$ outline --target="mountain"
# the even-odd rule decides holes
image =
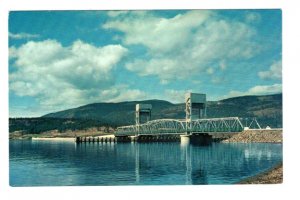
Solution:
[[[152,104],[152,119],[169,118],[181,119],[185,118],[185,104],[173,104],[167,101],[159,100],[147,100],[145,101],[135,101],[115,103],[98,103],[90,104],[76,108],[71,109],[45,115],[41,118],[56,118],[73,119],[98,120],[103,123],[115,126],[134,124],[135,114],[135,105],[138,103]],[[207,102],[207,117],[211,118],[216,117],[240,117],[244,118],[249,117],[256,117],[262,127],[270,126],[273,127],[282,127],[282,94],[273,94],[275,95],[251,96],[245,96],[230,98],[218,101],[211,101]]]
[[[153,108],[151,113],[155,113],[153,118],[157,118],[157,114],[159,114],[161,110],[171,108],[175,105],[167,101],[157,100],[147,100],[145,101],[133,101],[129,102],[111,103],[98,103],[90,104],[76,108],[71,109],[49,114],[42,116],[48,118],[62,118],[89,119],[98,120],[109,123],[113,125],[126,125],[134,123],[135,109],[135,105],[140,103],[145,104],[151,104]]]

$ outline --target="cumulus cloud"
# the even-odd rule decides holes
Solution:
[[[17,34],[11,33],[9,33],[9,37],[12,39],[31,39],[41,37],[37,34],[21,33],[15,33]]]
[[[158,51],[162,52],[166,52],[172,50],[175,48],[180,48],[185,42],[193,28],[197,27],[205,21],[208,17],[210,12],[208,11],[199,12],[195,11],[191,11],[186,14],[182,15],[180,14],[170,19],[157,17],[150,14],[146,15],[142,15],[142,17],[137,16],[133,17],[131,16],[116,20],[112,20],[103,25],[103,28],[108,29],[115,29],[126,33],[122,41],[126,44],[142,44],[149,48],[153,52]]]
[[[185,100],[185,94],[189,92],[192,92],[192,90],[188,89],[190,90],[172,89],[166,89],[158,93],[155,93],[151,94],[151,96],[146,95],[147,99],[156,99],[168,101],[172,103],[183,103]]]
[[[251,58],[258,53],[260,49],[258,44],[254,42],[256,31],[251,27],[244,23],[236,21],[222,19],[210,11],[197,10],[179,14],[171,18],[161,17],[147,14],[142,17],[124,17],[120,19],[111,18],[107,23],[102,26],[106,29],[114,29],[124,33],[123,42],[128,45],[144,45],[148,50],[149,59],[144,59],[138,58],[127,64],[125,68],[142,76],[155,75],[161,79],[161,83],[166,83],[178,79],[183,79],[196,74],[216,71],[216,69],[207,69],[215,63],[219,63],[222,70],[226,68],[226,60],[243,60]]]
[[[94,46],[79,40],[74,42],[72,45],[66,47],[54,40],[44,40],[46,41],[36,42],[31,41],[24,44],[19,47],[10,47],[10,59],[12,59],[14,68],[9,76],[10,91],[19,96],[30,96],[35,98],[41,106],[64,109],[70,107],[92,102],[100,101],[104,98],[100,92],[113,87],[115,83],[113,72],[116,66],[126,54],[128,50],[120,45],[109,45],[101,47]]]
[[[147,60],[137,59],[132,62],[129,62],[125,65],[128,70],[138,73],[140,76],[155,75],[159,76],[162,84],[165,84],[172,80],[178,79],[182,79],[192,73],[191,72],[191,71],[183,67],[179,68],[178,66],[184,62],[177,60],[176,60],[169,58],[152,58],[154,59]],[[180,74],[180,76],[173,76],[177,74]]]
[[[164,92],[164,97],[161,98],[164,99],[165,99],[173,103],[183,103],[185,101],[184,98],[186,93],[191,92],[193,91],[189,90],[180,90],[166,89]]]
[[[117,96],[106,101],[110,102],[114,102],[131,101],[146,100],[148,98],[147,94],[143,91],[136,89],[125,89],[127,90],[122,90]]]
[[[237,96],[254,95],[261,95],[274,94],[281,93],[282,91],[282,84],[275,84],[271,85],[258,85],[251,88],[246,91],[242,92],[243,91],[230,91],[228,95],[224,96],[224,98],[234,97]]]
[[[280,80],[282,77],[282,61],[281,60],[274,62],[270,67],[270,69],[266,71],[260,71],[258,74],[258,76],[262,79],[267,79],[265,80],[271,79]]]

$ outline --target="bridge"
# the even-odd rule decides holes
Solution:
[[[237,133],[243,131],[246,127],[248,128],[254,125],[260,129],[261,127],[254,117],[249,125],[244,126],[241,118],[237,117],[209,118],[206,117],[206,94],[191,93],[187,93],[185,97],[186,109],[186,119],[161,119],[151,120],[151,115],[152,105],[148,104],[136,104],[136,124],[134,125],[124,126],[118,127],[115,133],[115,136],[120,138],[123,137],[143,137],[148,136],[152,137],[155,136],[178,135],[187,137],[192,135],[193,139],[195,135],[203,137],[212,137],[208,134],[213,133]]]
[[[241,121],[238,117],[228,117],[224,118],[209,118],[199,119],[188,122],[184,119],[162,119],[152,120],[142,124],[118,127],[115,135],[123,136],[128,135],[128,136],[143,135],[159,135],[176,134],[183,135],[181,134],[202,133],[225,133],[240,132],[244,130],[244,127]]]

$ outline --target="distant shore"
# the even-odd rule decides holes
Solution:
[[[48,138],[36,137],[32,137],[31,140],[37,140],[42,141],[40,140],[45,141],[62,141],[75,142],[75,138],[58,137],[56,138]]]
[[[63,132],[53,131],[45,132],[38,134],[23,134],[20,132],[9,133],[9,139],[12,140],[26,140],[37,139],[41,140],[44,139],[48,140],[52,139],[59,140],[59,138],[68,140],[69,139],[74,139],[74,141],[76,137],[93,137],[104,136],[114,134],[111,132],[93,131],[85,130],[81,130],[83,131],[76,130],[78,131],[71,131]]]

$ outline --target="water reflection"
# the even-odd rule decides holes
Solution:
[[[187,144],[173,143],[88,143],[84,143],[77,145],[73,143],[42,141],[28,141],[16,142],[12,141],[10,144],[10,183],[15,186],[48,185],[134,185],[193,184],[221,184],[232,183],[248,176],[255,174],[272,166],[282,160],[282,146],[279,144],[222,144],[214,143],[210,146],[195,146]]]

